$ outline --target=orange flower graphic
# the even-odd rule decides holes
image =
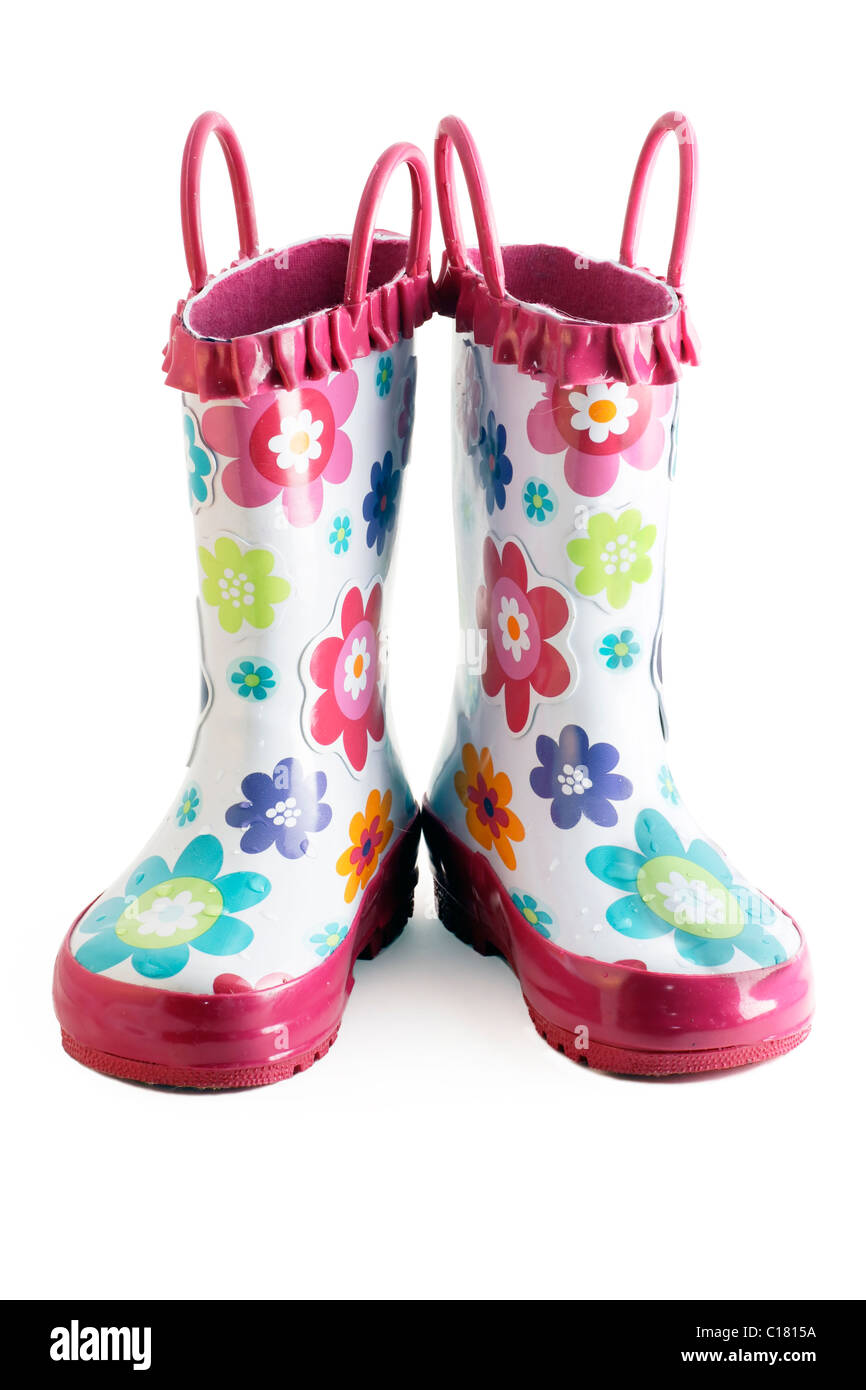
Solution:
[[[523,841],[525,834],[524,826],[514,812],[507,809],[512,797],[512,785],[506,773],[495,773],[489,749],[484,747],[479,754],[472,744],[466,743],[462,749],[463,769],[455,774],[454,785],[458,796],[466,809],[466,824],[471,835],[486,850],[494,849],[508,869],[515,869],[516,863],[512,841]]]
[[[352,902],[359,888],[364,889],[376,871],[380,857],[390,840],[393,830],[393,823],[388,818],[392,802],[392,795],[390,789],[383,797],[377,789],[369,793],[364,813],[358,812],[353,816],[349,827],[350,845],[340,856],[336,863],[337,873],[348,876],[344,896],[346,902]]]

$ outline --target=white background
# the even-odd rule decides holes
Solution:
[[[864,624],[863,31],[853,5],[497,4],[240,6],[209,4],[19,6],[6,22],[3,433],[4,858],[0,1108],[5,1292],[12,1297],[639,1298],[863,1295],[862,990],[866,854],[862,809]],[[589,255],[615,256],[632,165],[652,119],[674,106],[696,124],[703,171],[688,292],[705,360],[684,382],[667,594],[666,689],[674,776],[708,833],[804,924],[813,952],[820,1004],[812,1039],[779,1062],[711,1079],[635,1083],[577,1069],[537,1039],[511,974],[460,946],[434,920],[425,864],[416,920],[393,949],[359,970],[336,1049],[302,1077],[260,1091],[196,1096],[124,1085],[83,1069],[62,1054],[49,996],[53,955],[69,922],[146,840],[183,768],[197,702],[193,549],[185,491],[178,397],[162,385],[160,352],[176,300],[186,292],[177,195],[182,144],[191,119],[210,105],[227,113],[247,148],[265,246],[349,229],[366,172],[384,145],[405,137],[431,151],[437,118],[453,109],[470,123],[486,162],[502,239],[560,242]],[[396,733],[418,796],[432,768],[449,697],[457,619],[449,488],[449,322],[422,330],[415,449],[404,498],[392,620],[392,691]],[[206,244],[215,268],[236,252],[225,173],[214,145],[205,174]],[[675,149],[663,150],[641,258],[663,271],[673,216]],[[388,196],[383,225],[406,226],[409,188],[402,174]]]

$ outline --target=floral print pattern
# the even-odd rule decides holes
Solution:
[[[366,544],[371,549],[376,548],[378,556],[382,555],[388,535],[394,529],[397,513],[397,504],[401,475],[400,467],[395,467],[392,452],[387,451],[381,463],[374,462],[370,477],[370,489],[363,502],[363,517],[367,523]]]
[[[246,828],[239,845],[246,854],[258,854],[274,846],[285,859],[299,859],[308,852],[310,845],[309,835],[325,830],[332,820],[332,808],[322,800],[327,788],[327,776],[319,770],[306,779],[299,762],[290,756],[276,764],[272,775],[255,772],[244,777],[240,788],[245,799],[229,807],[225,816],[227,824],[235,828]]]
[[[279,497],[289,524],[300,527],[314,523],[322,511],[325,482],[334,485],[346,481],[352,468],[352,445],[342,428],[352,412],[358,395],[358,377],[353,370],[334,374],[329,380],[307,384],[293,391],[264,391],[243,405],[212,405],[202,420],[202,435],[210,447],[229,461],[222,474],[223,487],[230,500],[244,508],[260,507]]]
[[[279,677],[275,667],[272,663],[261,662],[256,658],[232,661],[228,666],[227,677],[230,688],[241,698],[256,703],[269,698],[279,684]]]
[[[528,894],[513,893],[511,900],[523,917],[536,932],[546,939],[552,939],[554,932],[554,916],[546,909],[542,908],[536,898]]]
[[[495,771],[489,748],[483,748],[479,753],[471,743],[466,743],[462,750],[462,768],[454,775],[454,788],[465,809],[466,826],[473,838],[487,851],[494,850],[507,868],[513,870],[516,866],[513,844],[524,840],[525,832],[522,822],[509,807],[512,796],[512,784],[505,773]]]
[[[506,453],[507,439],[505,427],[496,422],[493,412],[488,412],[486,427],[482,428],[476,450],[480,482],[485,494],[487,513],[492,515],[495,508],[503,509],[506,501],[506,489],[513,476],[513,466]]]
[[[408,362],[398,395],[398,406],[396,422],[396,431],[402,468],[406,467],[408,463],[414,422],[417,368],[417,361],[414,355],[411,355]]]
[[[217,608],[220,627],[232,634],[237,633],[244,622],[258,629],[269,627],[274,621],[276,604],[281,603],[290,593],[288,580],[271,574],[275,561],[274,555],[266,549],[252,549],[242,552],[238,544],[228,536],[221,536],[216,540],[212,554],[204,547],[199,547],[198,555],[205,576],[202,586],[202,596],[207,604]]]
[[[384,715],[379,686],[379,628],[382,600],[382,585],[375,581],[365,605],[360,588],[350,587],[340,606],[338,634],[326,636],[314,646],[310,662],[310,679],[321,692],[312,708],[309,723],[310,735],[316,746],[329,747],[341,739],[346,757],[356,772],[361,772],[367,760],[368,740],[378,745],[384,737]]]
[[[180,803],[176,809],[175,816],[178,826],[182,827],[188,823],[192,823],[196,819],[200,805],[200,794],[198,788],[192,784],[182,795]]]
[[[163,979],[177,975],[188,962],[191,949],[213,956],[229,956],[244,950],[254,940],[253,928],[234,914],[260,904],[271,890],[270,880],[258,873],[240,872],[221,874],[224,852],[217,837],[201,834],[186,846],[172,870],[161,856],[150,856],[135,869],[127,882],[124,896],[108,898],[97,905],[79,925],[80,932],[90,938],[74,953],[79,964],[93,973],[103,972],[129,959],[135,972],[146,978]]]
[[[610,632],[603,637],[597,647],[599,657],[608,670],[628,670],[633,666],[640,653],[641,648],[633,630],[628,627],[618,632]]]
[[[528,440],[540,453],[557,455],[565,450],[564,471],[569,487],[580,496],[597,497],[607,492],[617,480],[621,462],[642,471],[654,468],[664,453],[666,433],[662,420],[670,410],[674,397],[673,387],[628,386],[622,382],[611,380],[575,389],[560,386],[549,377],[545,383],[544,397],[531,410],[527,423]]]
[[[658,782],[661,795],[674,806],[680,804],[680,797],[671,773],[667,765],[663,765],[660,770],[658,776]]]
[[[316,955],[323,958],[330,956],[341,945],[348,935],[349,926],[336,923],[331,923],[318,932],[314,933],[310,938],[310,942],[316,947]]]
[[[585,858],[591,873],[613,888],[627,892],[608,906],[606,919],[615,930],[634,939],[647,939],[673,933],[677,953],[697,967],[710,968],[729,963],[736,947],[760,967],[783,963],[787,956],[779,941],[767,929],[776,920],[773,908],[755,892],[734,882],[732,871],[719,853],[705,841],[694,839],[687,849],[665,816],[654,810],[642,810],[636,818],[634,833],[638,851],[617,846],[601,846],[590,851]]]
[[[393,832],[393,823],[389,818],[393,795],[389,789],[384,795],[375,789],[369,793],[364,812],[357,812],[352,818],[349,828],[350,844],[339,857],[336,864],[337,873],[347,877],[344,893],[346,903],[353,901],[359,889],[363,891],[375,873]]]
[[[631,595],[633,585],[646,582],[652,573],[652,561],[648,553],[656,538],[656,526],[643,524],[641,514],[637,509],[630,509],[618,516],[608,513],[597,513],[589,518],[587,536],[574,539],[567,543],[567,554],[578,570],[574,583],[578,594],[591,598],[603,592],[612,609],[621,609],[626,605]]]
[[[375,380],[376,389],[380,399],[390,394],[394,373],[393,361],[390,355],[384,355],[379,358]]]
[[[503,694],[507,725],[512,733],[520,734],[527,728],[539,699],[549,700],[561,698],[572,684],[573,673],[568,659],[551,640],[559,637],[562,642],[572,616],[566,596],[550,585],[530,584],[527,557],[516,542],[506,542],[500,555],[492,536],[484,541],[483,558],[485,584],[479,588],[476,600],[476,618],[479,628],[487,634],[486,664],[482,679],[483,690],[492,700]]]
[[[540,525],[552,519],[558,509],[557,499],[547,484],[535,479],[530,479],[525,486],[523,494],[523,504],[524,512],[528,520]]]
[[[196,420],[190,411],[184,411],[183,424],[190,505],[202,504],[207,501],[209,491],[208,482],[213,472],[213,459],[197,440]]]
[[[464,454],[471,454],[481,437],[482,429],[483,381],[478,352],[469,342],[464,340],[463,349],[457,360],[454,387],[456,428]]]
[[[329,537],[329,544],[335,555],[343,554],[348,550],[352,532],[350,516],[346,515],[342,516],[337,515],[334,519]]]
[[[562,829],[572,829],[583,817],[597,825],[607,827],[618,823],[618,814],[612,802],[626,799],[633,794],[633,786],[628,778],[613,772],[619,761],[619,751],[612,745],[604,742],[591,745],[584,729],[573,724],[564,727],[557,741],[545,735],[536,740],[536,754],[540,764],[530,772],[530,785],[537,796],[551,801],[550,816],[553,824]]]

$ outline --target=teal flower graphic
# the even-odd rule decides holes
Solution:
[[[382,399],[390,393],[394,374],[393,362],[391,356],[387,355],[379,358],[378,366],[375,381],[378,394]]]
[[[188,473],[188,483],[191,505],[195,502],[202,503],[206,501],[208,494],[208,486],[205,480],[210,476],[212,469],[211,455],[196,442],[196,427],[194,417],[188,412],[184,412],[183,424]]]
[[[528,894],[513,893],[512,902],[527,922],[545,939],[552,939],[555,924],[553,915],[546,909],[541,906],[536,898]]]
[[[609,670],[627,670],[633,666],[641,648],[632,629],[627,628],[618,633],[612,632],[603,637],[597,648],[598,656]]]
[[[352,533],[350,516],[336,516],[332,523],[332,528],[329,538],[329,543],[335,555],[339,555],[346,552],[349,547],[349,543]]]
[[[161,856],[152,856],[141,863],[127,881],[125,895],[104,900],[84,918],[78,929],[90,938],[76,951],[77,962],[96,974],[130,958],[134,971],[148,979],[166,979],[179,973],[188,962],[191,948],[211,956],[229,956],[245,950],[254,938],[253,928],[234,914],[262,902],[272,889],[269,879],[259,873],[243,871],[220,875],[224,850],[214,835],[199,835],[186,846],[172,871]]]
[[[600,846],[587,853],[586,865],[597,878],[628,895],[617,899],[606,910],[607,921],[617,932],[634,939],[649,939],[673,932],[678,954],[698,966],[706,968],[727,964],[737,948],[762,968],[781,963],[787,958],[783,946],[767,929],[775,920],[775,910],[748,887],[734,883],[732,872],[720,854],[703,840],[693,840],[687,850],[669,822],[657,811],[646,809],[637,814],[634,833],[639,852],[617,846]]]
[[[227,672],[228,683],[239,697],[257,702],[267,699],[275,690],[279,683],[278,673],[272,663],[259,662],[257,658],[232,661],[229,666]]]
[[[660,770],[658,776],[659,786],[662,796],[674,806],[679,805],[681,800],[680,796],[673,780],[672,775],[667,765],[663,765]]]
[[[193,785],[183,793],[180,803],[175,813],[178,826],[181,827],[188,823],[193,822],[196,818],[200,804],[200,797],[198,789]]]
[[[332,923],[310,937],[310,942],[316,946],[316,954],[324,958],[329,956],[342,944],[348,933],[348,926]]]
[[[531,521],[537,524],[542,524],[550,519],[555,515],[557,508],[557,502],[555,496],[547,484],[537,480],[531,479],[526,484],[523,495],[523,504],[526,516]]]

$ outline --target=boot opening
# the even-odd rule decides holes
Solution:
[[[227,341],[284,327],[342,304],[349,248],[349,237],[329,237],[274,252],[237,266],[210,281],[201,292],[190,300],[183,315],[186,328],[197,337]],[[368,293],[398,279],[404,273],[408,244],[405,238],[379,234],[374,237],[367,288]]]
[[[676,296],[667,286],[646,273],[633,270],[616,263],[592,261],[565,248],[545,245],[515,245],[502,247],[506,291],[512,298],[574,320],[609,325],[646,323],[666,319],[679,308]],[[481,270],[480,254],[471,249],[467,254],[475,268]]]

